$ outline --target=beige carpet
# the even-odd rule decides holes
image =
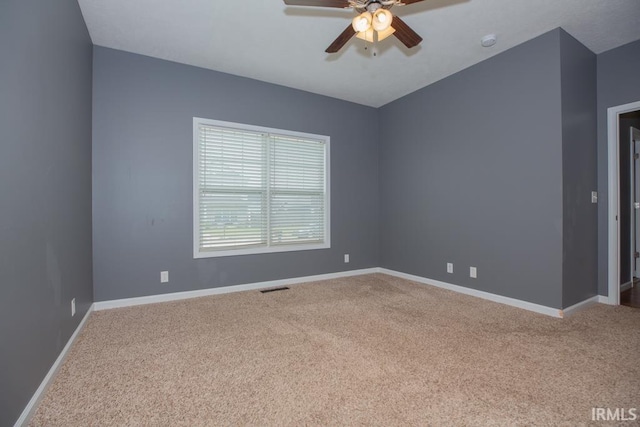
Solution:
[[[377,274],[294,286],[288,291],[263,294],[257,291],[231,294],[93,313],[32,419],[33,426],[143,425],[154,426],[247,425],[574,425],[590,423],[592,407],[640,408],[640,310],[597,305],[561,320],[383,275]]]

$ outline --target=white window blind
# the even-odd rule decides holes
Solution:
[[[328,137],[283,131],[194,118],[194,257],[205,257],[324,248],[329,247],[328,166]]]

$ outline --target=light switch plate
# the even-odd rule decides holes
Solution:
[[[592,191],[591,194],[591,202],[593,203],[597,203],[598,201],[598,195],[597,191]]]

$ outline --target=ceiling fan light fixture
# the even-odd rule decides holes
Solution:
[[[389,10],[380,8],[375,12],[373,16],[372,25],[375,30],[379,32],[383,32],[389,28],[390,28],[393,18],[393,16]]]
[[[425,0],[284,0],[284,4],[294,6],[326,7],[355,10],[357,16],[353,17],[349,24],[328,47],[325,52],[331,54],[339,52],[354,36],[367,42],[375,43],[392,35],[396,38],[406,47],[410,49],[415,47],[421,43],[423,39],[408,25],[398,16],[394,16],[389,10],[393,7],[417,3]],[[376,55],[374,47],[374,56]]]
[[[368,30],[356,33],[356,37],[362,40],[373,43],[374,41],[374,32],[373,28],[369,28]]]
[[[372,17],[371,13],[367,12],[363,12],[363,13],[355,17],[352,21],[352,25],[354,30],[358,33],[364,32],[370,29],[372,21]]]
[[[381,31],[377,31],[377,37],[378,41],[381,41],[394,34],[396,30],[392,27],[389,27],[385,30]]]

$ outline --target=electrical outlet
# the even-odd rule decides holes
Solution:
[[[453,272],[453,263],[447,263],[447,273],[448,273],[452,274]]]
[[[475,267],[470,267],[470,277],[473,278],[477,278],[477,268]]]
[[[74,297],[71,301],[71,313],[72,317],[75,316],[76,310],[75,299]]]
[[[344,263],[348,263],[350,262],[350,258],[349,254],[344,254]]]
[[[169,282],[169,272],[167,271],[161,271],[161,283],[165,283]]]

